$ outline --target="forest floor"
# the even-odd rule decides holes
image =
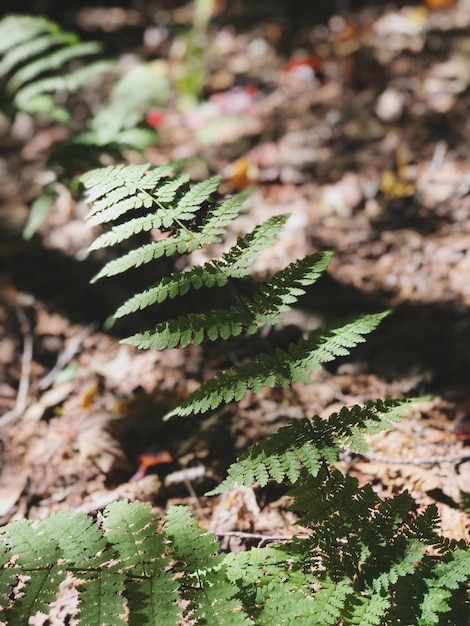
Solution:
[[[470,520],[460,505],[461,493],[470,491],[470,314],[470,1],[463,0],[439,11],[420,5],[365,9],[315,25],[306,23],[285,36],[283,23],[267,16],[249,20],[243,12],[225,24],[222,13],[209,28],[204,96],[191,105],[174,98],[148,115],[148,122],[158,126],[159,139],[142,157],[130,150],[125,159],[159,164],[184,157],[195,179],[221,173],[225,193],[254,185],[243,215],[230,229],[234,237],[272,215],[288,212],[292,215],[277,245],[266,252],[253,270],[260,279],[294,260],[319,250],[335,251],[326,275],[286,318],[292,334],[330,326],[363,313],[393,308],[394,312],[360,350],[312,378],[311,384],[262,391],[205,418],[164,423],[160,417],[221,364],[224,350],[193,348],[161,352],[139,351],[118,342],[129,329],[124,326],[105,331],[102,324],[133,287],[125,284],[87,285],[99,263],[84,253],[94,234],[85,225],[86,204],[65,189],[30,241],[20,235],[40,181],[48,180],[47,150],[62,136],[60,128],[19,113],[13,124],[2,116],[0,275],[0,522],[27,517],[36,520],[69,507],[90,513],[119,498],[138,499],[152,504],[159,516],[173,503],[187,504],[203,526],[218,533],[224,545],[237,550],[271,536],[290,536],[296,519],[282,490],[273,486],[239,490],[219,499],[203,495],[223,478],[228,466],[246,447],[294,419],[315,414],[326,416],[342,407],[375,398],[429,395],[393,431],[371,437],[369,455],[345,455],[339,466],[386,497],[407,488],[420,506],[435,502],[441,514],[444,535],[470,539]],[[122,59],[132,53],[150,63],[159,29],[146,15],[89,6],[72,13],[76,25],[99,39],[101,25],[115,19],[112,42],[131,20],[140,46],[114,53]],[[180,10],[167,13],[169,20],[185,19]]]

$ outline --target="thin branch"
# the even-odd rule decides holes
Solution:
[[[444,455],[434,455],[426,457],[422,457],[404,458],[383,456],[368,452],[360,455],[371,462],[390,464],[409,465],[416,465],[435,464],[460,462],[465,460],[470,459],[470,449],[459,453]]]
[[[66,366],[72,359],[78,351],[83,341],[95,331],[97,327],[97,323],[92,323],[84,328],[73,337],[63,352],[59,355],[56,363],[52,369],[38,382],[38,389],[43,391],[49,387],[54,381],[57,376]]]
[[[26,408],[29,391],[30,381],[31,365],[33,353],[33,337],[31,331],[31,326],[27,317],[23,310],[18,307],[15,310],[20,326],[23,330],[23,348],[21,360],[21,371],[18,391],[14,408],[3,415],[0,419],[0,428],[1,428],[14,421],[22,415]]]
[[[218,537],[226,538],[235,537],[242,539],[255,540],[259,541],[259,547],[269,542],[276,542],[278,543],[289,542],[295,539],[308,539],[310,535],[306,534],[298,534],[289,536],[278,534],[267,535],[238,531],[214,531],[214,534]]]

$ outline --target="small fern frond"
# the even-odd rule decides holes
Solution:
[[[314,332],[305,340],[301,340],[298,344],[290,346],[288,354],[280,355],[280,360],[284,366],[289,368],[292,381],[306,381],[305,373],[316,369],[322,364],[333,361],[337,358],[347,356],[353,348],[365,341],[365,337],[374,330],[379,324],[390,312],[386,311],[381,313],[365,315],[352,322],[332,331],[319,342]]]
[[[61,44],[73,44],[78,43],[78,37],[71,33],[60,33],[42,35],[31,40],[29,39],[20,43],[16,43],[7,54],[5,54],[0,62],[0,76],[6,75],[17,65],[26,61],[29,57],[34,57],[47,50]],[[0,22],[0,35],[3,30],[2,25]]]
[[[38,567],[38,568],[46,566],[52,558],[58,559],[61,555],[58,544],[57,539],[51,538],[45,533],[34,528],[30,520],[18,520],[8,525],[5,530],[3,536],[4,545],[6,546],[10,554],[19,554],[19,564],[29,564],[31,568]]]
[[[461,601],[462,608],[461,615],[468,615],[469,601],[465,597],[468,593],[468,587],[470,579],[470,551],[464,547],[453,550],[444,561],[437,564],[432,573],[432,578],[427,580],[427,588],[420,606],[421,613],[418,622],[419,626],[438,626],[441,622],[441,615],[449,613],[451,609],[451,603],[453,596],[455,599],[455,592],[462,588]],[[464,591],[467,586],[467,592]]]
[[[276,240],[278,235],[288,218],[290,214],[281,214],[270,218],[258,226],[250,233],[238,239],[236,245],[231,248],[228,252],[222,255],[222,263],[231,268],[231,275],[234,277],[241,277],[246,275],[248,270],[261,251],[273,244]]]
[[[351,602],[342,607],[342,613],[347,616],[343,623],[346,626],[380,626],[384,624],[384,619],[392,602],[391,598],[387,595],[383,595],[376,593],[366,596],[354,596]]]
[[[6,612],[7,624],[29,624],[31,619],[39,613],[48,614],[49,610],[49,606],[57,597],[60,584],[65,580],[66,572],[63,566],[54,564],[46,569],[40,569],[23,572],[29,577],[25,581],[25,585],[24,594],[19,597],[10,609]]]
[[[106,539],[113,544],[122,566],[130,570],[133,576],[148,576],[154,569],[152,564],[156,561],[161,568],[159,561],[163,558],[165,548],[161,536],[156,535],[157,526],[149,509],[142,507],[139,502],[129,503],[121,501],[110,504],[106,509],[104,515],[104,527],[106,531]]]
[[[94,54],[100,51],[101,47],[98,43],[91,42],[83,43],[78,43],[76,38],[72,36],[71,40],[65,40],[70,46],[57,50],[47,56],[31,62],[18,70],[8,83],[7,90],[12,93],[16,92],[22,86],[48,71],[59,69],[68,62],[75,59]],[[63,43],[63,41],[59,41],[55,43]]]
[[[45,33],[57,33],[59,29],[54,23],[43,17],[36,17],[25,15],[9,15],[0,21],[0,54],[5,55],[4,60],[7,57],[6,52],[14,49],[18,46],[27,42],[32,43],[36,37]]]
[[[192,246],[195,242],[194,237],[189,233],[184,233],[176,237],[172,237],[141,246],[141,247],[107,263],[97,275],[91,281],[95,282],[104,277],[109,277],[121,274],[130,269],[137,268],[154,260],[164,257],[171,257],[176,253],[183,254],[192,250]]]
[[[90,225],[102,224],[119,218],[128,211],[141,207],[150,208],[155,203],[151,193],[159,182],[163,179],[167,179],[173,175],[173,169],[169,166],[162,166],[149,171],[149,164],[133,165],[112,166],[92,170],[83,175],[81,180],[87,190],[86,197],[88,201],[93,203],[93,208],[88,212],[87,219]]]
[[[173,558],[181,563],[177,568],[190,576],[200,573],[202,569],[217,569],[221,564],[224,558],[219,553],[219,547],[213,533],[207,533],[198,527],[197,521],[191,517],[187,508],[182,506],[171,506],[168,511],[165,521],[165,532],[170,541]]]
[[[244,203],[249,193],[245,191],[227,198],[210,210],[202,222],[200,230],[201,241],[205,243],[219,243],[226,232],[227,226],[233,222],[239,215]]]
[[[100,61],[92,62],[89,58],[101,51],[101,45],[94,42],[81,42],[78,36],[62,31],[58,25],[46,19],[20,15],[11,15],[0,21],[0,52],[4,54],[0,67],[0,77],[9,77],[6,86],[6,91],[12,98],[16,108],[32,113],[42,112],[59,121],[64,122],[68,120],[68,113],[66,109],[55,102],[53,94],[58,91],[74,91],[83,85],[86,79],[110,69],[112,63]],[[72,68],[73,63],[83,60],[87,62],[87,67]]]
[[[173,557],[177,563],[174,568],[176,572],[184,573],[181,589],[183,598],[189,602],[189,616],[196,619],[196,623],[248,625],[252,623],[240,610],[241,606],[237,597],[238,587],[227,578],[224,556],[219,553],[219,545],[215,539],[215,535],[207,533],[197,527],[197,522],[191,518],[187,509],[180,506],[174,506],[169,509],[166,518],[166,532]]]

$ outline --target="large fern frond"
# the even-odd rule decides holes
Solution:
[[[0,531],[1,568],[0,573],[0,618],[8,625],[24,624],[40,613],[47,616],[63,581],[73,575],[79,599],[77,621],[82,626],[161,624],[173,626],[185,619],[197,625],[226,624],[236,626],[295,626],[300,622],[315,626],[384,626],[388,624],[418,624],[422,626],[464,623],[469,607],[464,588],[470,577],[470,553],[466,544],[442,540],[437,533],[437,509],[432,506],[417,515],[407,493],[382,502],[369,486],[359,487],[356,480],[324,467],[315,477],[300,475],[291,492],[296,510],[307,512],[300,522],[310,528],[308,536],[297,537],[290,543],[223,555],[214,535],[199,528],[185,507],[170,507],[160,534],[150,508],[138,502],[115,502],[106,508],[101,522],[73,512],[57,513],[33,526],[30,522],[13,522]]]

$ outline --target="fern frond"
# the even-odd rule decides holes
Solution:
[[[230,267],[233,277],[240,277],[245,276],[248,268],[250,267],[261,251],[273,244],[277,240],[277,236],[289,217],[289,214],[282,214],[272,217],[256,227],[252,232],[238,239],[236,245],[227,252],[222,255],[222,263]]]
[[[333,581],[328,577],[321,581],[322,587],[316,591],[314,598],[314,604],[315,610],[312,616],[312,626],[334,626],[340,622],[341,618],[346,613],[345,609],[348,599],[354,592],[351,583],[348,579]]]
[[[201,569],[215,569],[220,566],[223,560],[222,555],[218,554],[219,549],[213,533],[207,533],[198,527],[196,520],[192,519],[186,507],[178,506],[169,507],[165,520],[165,528],[166,534],[170,541],[174,559],[185,563],[184,567],[180,565],[180,569],[190,576],[201,572]]]
[[[6,86],[6,91],[12,98],[16,108],[32,113],[42,112],[59,121],[68,121],[68,111],[56,103],[52,94],[58,90],[73,91],[83,85],[84,79],[111,69],[112,63],[102,61],[90,62],[90,58],[101,50],[101,45],[94,42],[83,42],[74,34],[62,31],[58,25],[44,18],[18,15],[12,15],[0,21],[0,53],[4,53],[0,66],[0,77],[9,77]],[[73,62],[87,60],[87,68],[70,69]]]
[[[204,195],[209,196],[218,186],[220,179],[216,178],[204,182],[211,183],[202,189],[193,188],[183,196],[174,209],[170,210],[160,206],[157,212],[129,220],[123,224],[113,227],[111,231],[106,233],[97,238],[90,248],[90,250],[102,248],[115,245],[129,238],[134,235],[163,227],[167,228],[178,220],[185,221],[193,219],[195,215],[194,208],[190,211],[194,196],[193,191],[202,198],[201,203],[206,199]],[[126,211],[143,206],[149,208],[158,201],[156,194],[153,198],[151,192],[142,191],[130,199],[123,200],[112,207],[112,219],[116,219],[116,207],[120,212],[125,207]],[[90,219],[90,223],[101,223],[109,220],[109,214],[102,210],[98,215],[96,214]],[[161,167],[162,178],[167,172],[167,168]],[[152,189],[147,182],[146,189]],[[185,183],[187,178],[182,176]]]
[[[102,224],[119,218],[129,210],[143,206],[150,209],[154,202],[151,192],[162,179],[166,179],[173,175],[173,169],[169,166],[161,166],[149,171],[149,164],[134,165],[136,164],[112,166],[92,170],[83,175],[81,180],[87,190],[86,199],[94,205],[87,215],[87,219],[91,225]],[[138,199],[133,198],[138,193]]]
[[[427,589],[420,606],[421,613],[418,622],[419,626],[436,626],[441,623],[441,616],[451,612],[451,603],[455,590],[463,589],[462,606],[462,614],[468,614],[470,607],[470,601],[468,597],[468,587],[470,583],[470,551],[466,548],[455,548],[447,557],[446,560],[437,564],[432,573],[432,578],[427,580]],[[467,593],[464,592],[467,586]]]
[[[126,594],[128,598],[129,618],[129,626],[140,626],[144,624],[162,624],[175,625],[179,623],[180,611],[176,603],[178,597],[177,590],[177,582],[173,578],[167,568],[155,572],[151,577],[130,580],[126,586]]]
[[[21,43],[17,42],[3,58],[0,62],[0,76],[3,76],[10,72],[16,65],[26,61],[29,57],[34,57],[47,50],[61,44],[73,44],[78,42],[78,37],[71,33],[56,33],[44,35],[37,37],[31,41],[29,38]],[[0,35],[2,29],[0,24]]]
[[[361,596],[355,595],[352,601],[342,607],[342,614],[347,616],[344,622],[344,626],[380,626],[384,624],[384,619],[392,602],[391,598],[387,595],[382,595],[377,593],[370,596]],[[352,610],[349,606],[353,606]]]
[[[226,230],[227,226],[238,217],[245,201],[248,195],[247,191],[233,195],[227,198],[210,210],[202,222],[200,230],[201,241],[208,243],[219,243]]]
[[[9,15],[0,21],[0,54],[6,55],[7,52],[26,42],[32,42],[38,36],[44,33],[57,33],[58,27],[54,23],[43,17],[36,17],[25,15]]]
[[[147,576],[155,569],[152,564],[157,563],[159,568],[165,551],[165,547],[161,536],[156,535],[157,525],[149,509],[143,507],[139,502],[129,503],[123,501],[113,503],[107,506],[104,512],[104,527],[106,531],[106,539],[113,544],[122,565],[128,569],[135,576]]]
[[[306,340],[301,340],[298,344],[290,346],[288,355],[279,355],[281,363],[290,370],[290,375],[293,381],[306,381],[305,373],[316,369],[322,364],[330,362],[339,357],[347,356],[354,347],[365,341],[365,337],[376,328],[379,324],[390,312],[386,311],[381,313],[366,315],[333,331],[318,343],[316,336],[313,332]]]
[[[202,266],[195,267],[184,272],[177,272],[163,278],[157,283],[145,291],[134,296],[127,301],[116,311],[115,316],[117,318],[164,301],[168,298],[173,298],[186,294],[190,288],[199,289],[203,287],[225,286],[230,278],[241,278],[248,274],[249,267],[255,256],[270,245],[280,230],[287,216],[277,216],[270,219],[256,228],[252,232],[238,240],[236,245],[227,253],[223,254],[220,260],[209,261]],[[203,227],[201,233],[195,235],[193,240],[186,239],[186,245],[193,250],[206,244],[215,242],[213,229]],[[234,196],[237,205],[241,206],[242,198]],[[156,331],[149,331],[149,337]],[[216,231],[217,238],[221,231]],[[242,313],[246,318],[246,310]]]
[[[7,90],[13,93],[25,84],[35,79],[46,72],[60,68],[68,62],[75,59],[94,54],[100,51],[101,47],[98,43],[90,42],[82,43],[78,43],[74,37],[69,43],[74,43],[70,47],[66,47],[55,51],[47,56],[31,62],[20,69],[15,74],[7,84]]]
[[[182,595],[189,603],[190,617],[196,619],[196,623],[248,625],[252,623],[241,610],[240,602],[237,598],[238,587],[228,579],[223,555],[219,554],[219,546],[212,533],[207,533],[197,527],[197,522],[191,518],[187,509],[180,506],[174,506],[169,509],[166,518],[166,533],[169,539],[173,557],[178,563],[175,570],[184,574],[181,587]]]
[[[61,555],[58,543],[57,538],[52,538],[48,535],[40,530],[35,529],[30,520],[18,520],[8,525],[3,532],[3,541],[10,554],[19,554],[18,561],[20,565],[29,564],[31,568],[38,567],[38,568],[47,566],[52,559],[57,560]]]
[[[296,345],[290,344],[288,352],[277,349],[273,355],[261,353],[256,360],[216,374],[215,377],[203,384],[174,410],[166,415],[166,419],[177,415],[182,416],[204,412],[217,408],[220,404],[240,400],[250,390],[257,394],[264,387],[272,387],[276,385],[288,386],[293,382],[309,382],[309,374],[339,356],[347,355],[352,347],[366,340],[364,336],[375,328],[388,313],[379,313],[365,316],[334,331],[320,342],[316,334],[312,334],[305,340],[300,340]]]
[[[64,108],[57,105],[54,98],[54,93],[59,91],[74,92],[85,86],[98,75],[110,71],[114,66],[112,62],[108,61],[97,61],[93,62],[88,62],[85,67],[78,68],[61,76],[41,78],[19,89],[15,94],[14,101],[17,108],[28,112],[31,114],[42,113],[50,116],[54,116],[60,122],[66,122],[68,119],[68,113],[66,113]],[[64,114],[60,115],[63,110]]]

